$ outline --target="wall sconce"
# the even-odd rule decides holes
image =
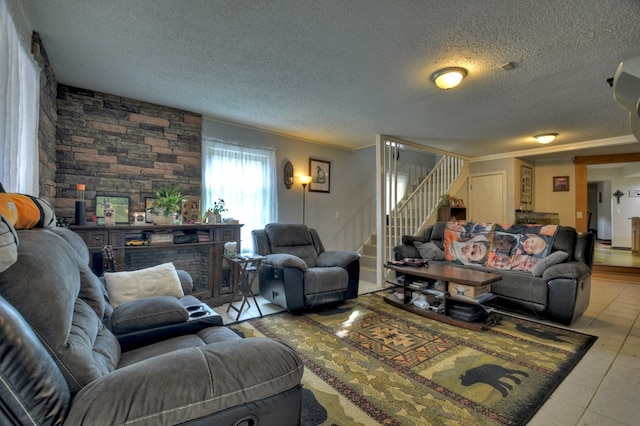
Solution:
[[[311,182],[312,178],[311,176],[300,176],[299,178],[301,185],[302,183],[303,191],[303,202],[302,207],[303,205],[302,218],[302,223],[305,224],[305,200],[306,186]]]
[[[467,74],[467,70],[463,68],[459,67],[449,67],[437,71],[433,74],[431,78],[438,88],[445,90],[448,90],[457,86]]]
[[[293,185],[294,181],[293,174],[294,171],[291,162],[287,161],[287,162],[284,167],[284,171],[283,175],[284,183],[286,189],[290,189]]]
[[[540,134],[533,137],[540,143],[543,144],[547,144],[553,141],[558,135],[558,133],[550,133],[546,134]]]

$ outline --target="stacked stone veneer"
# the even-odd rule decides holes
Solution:
[[[145,198],[154,196],[155,189],[164,184],[174,183],[187,195],[201,196],[201,136],[202,120],[200,115],[182,110],[89,90],[58,84],[57,89],[57,100],[56,191],[55,208],[58,216],[69,219],[73,223],[77,184],[86,184],[87,216],[95,213],[95,195],[125,196],[130,198],[130,212],[144,211]]]
[[[32,53],[41,70],[40,77],[39,122],[38,134],[39,150],[38,164],[40,180],[39,189],[39,196],[45,199],[55,207],[56,185],[56,165],[55,161],[56,149],[56,125],[57,121],[56,98],[57,82],[46,52],[42,44],[39,34],[35,32],[32,35]]]

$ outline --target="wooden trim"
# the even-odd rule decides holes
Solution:
[[[576,217],[575,220],[576,230],[580,232],[587,232],[588,222],[588,200],[587,181],[588,175],[587,164],[576,164],[574,174],[575,172],[575,206],[576,212],[582,212],[582,217]]]
[[[574,164],[604,164],[611,163],[634,162],[640,162],[640,153],[629,153],[627,154],[611,154],[605,155],[583,156],[575,157]]]

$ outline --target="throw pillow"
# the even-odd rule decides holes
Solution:
[[[111,305],[115,308],[120,305],[129,301],[155,296],[173,296],[179,298],[185,296],[177,273],[173,263],[169,262],[152,267],[135,271],[131,271],[111,273],[104,273],[105,281]]]
[[[56,218],[53,209],[49,203],[43,199],[27,195],[14,193],[0,193],[0,212],[15,229],[46,228],[55,226]]]
[[[428,242],[424,243],[418,241],[414,241],[413,245],[419,252],[422,259],[427,260],[434,260],[436,261],[441,260],[445,260],[444,252],[432,242]]]
[[[4,271],[17,261],[18,254],[18,237],[16,232],[12,225],[0,214],[0,272]]]
[[[557,251],[552,253],[548,256],[538,261],[532,271],[533,276],[541,277],[546,269],[551,266],[564,262],[568,258],[569,254],[563,251]]]

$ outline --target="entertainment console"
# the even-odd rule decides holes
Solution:
[[[386,264],[385,267],[394,271],[399,274],[400,279],[387,282],[402,288],[401,299],[394,294],[385,296],[385,301],[390,304],[425,317],[472,330],[481,331],[486,327],[485,315],[478,319],[473,318],[474,313],[482,309],[481,303],[490,300],[492,295],[486,292],[472,297],[459,294],[451,286],[456,283],[465,290],[476,291],[482,288],[483,292],[492,283],[500,280],[501,276],[496,274],[459,268],[450,265],[436,264],[421,267]],[[415,295],[424,295],[429,305],[423,309],[411,303]],[[441,290],[435,288],[437,282],[442,284]],[[472,318],[468,321],[460,318],[468,315]]]
[[[176,268],[185,270],[192,276],[194,288],[191,294],[212,306],[218,306],[231,301],[233,296],[229,278],[229,268],[222,260],[224,242],[237,241],[239,250],[241,224],[186,224],[161,226],[157,225],[124,225],[102,226],[91,225],[71,226],[72,230],[82,237],[90,250],[90,266],[96,274],[101,275],[105,268],[103,263],[102,248],[107,245],[112,247],[117,271],[136,270],[172,261]],[[194,238],[184,238],[185,234]]]

